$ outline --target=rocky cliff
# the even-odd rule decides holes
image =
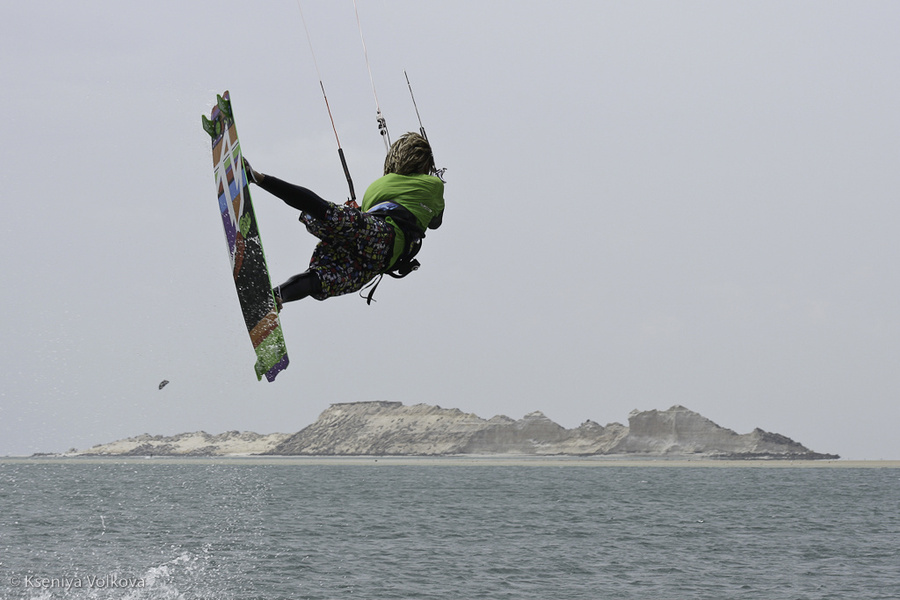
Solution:
[[[742,435],[721,427],[702,416],[681,406],[674,406],[666,411],[632,411],[627,427],[615,422],[604,426],[589,420],[577,428],[567,429],[555,423],[539,412],[532,412],[518,421],[499,415],[488,420],[459,410],[427,405],[405,406],[398,402],[356,402],[334,404],[323,412],[315,423],[289,437],[266,453],[277,455],[421,455],[480,454],[569,455],[629,455],[662,456],[700,455],[725,458],[837,458],[837,456],[815,453],[789,438],[757,429],[751,433]]]
[[[498,453],[546,455],[574,454],[579,455],[604,453],[616,443],[627,430],[622,425],[614,424],[606,428],[589,421],[576,429],[568,430],[555,423],[539,412],[534,412],[517,421],[504,416],[496,416],[487,420],[470,413],[428,405],[405,406],[399,402],[357,402],[333,404],[321,414],[316,422],[283,441],[267,453],[279,455],[411,455],[494,454]]]
[[[533,412],[518,420],[503,416],[484,419],[470,413],[423,404],[406,406],[399,402],[375,402],[334,403],[320,415],[317,421],[295,434],[261,434],[234,431],[216,435],[198,432],[168,437],[144,435],[90,448],[76,455],[199,456],[264,454],[270,455],[417,456],[494,454],[595,456],[600,455],[735,458],[823,459],[839,457],[814,452],[784,436],[757,429],[747,434],[737,434],[682,406],[674,406],[667,410],[634,411],[630,414],[628,426],[613,422],[604,426],[590,420],[573,429],[566,429],[539,412]]]
[[[611,451],[623,454],[676,455],[703,454],[733,458],[837,458],[837,456],[816,453],[785,436],[764,431],[758,428],[747,434],[740,434],[719,426],[710,420],[682,406],[674,406],[666,411],[651,410],[642,412],[634,410],[629,417],[628,433]]]

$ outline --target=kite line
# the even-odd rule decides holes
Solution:
[[[338,148],[338,152],[341,163],[350,191],[350,197],[346,204],[357,208],[356,196],[352,180],[330,106],[305,17],[302,10],[301,1],[297,0],[297,5],[300,12],[310,51]],[[353,0],[354,10],[366,65],[372,89],[376,110],[376,119],[379,133],[384,143],[386,152],[390,152],[391,140],[386,121],[381,109],[373,76],[356,0]],[[423,124],[407,72],[403,70],[419,125],[419,130],[423,138],[430,143]],[[435,175],[442,179],[446,168],[439,169],[435,168]]]
[[[313,61],[319,81],[328,114],[335,136],[338,148],[338,152],[342,167],[349,187],[350,197],[346,204],[358,209],[354,187],[352,180],[338,134],[330,107],[322,78],[320,73],[308,28],[301,6],[300,0],[297,0],[297,2]]]
[[[381,110],[377,95],[375,84],[370,65],[367,50],[356,0],[353,0],[354,8],[365,60],[371,84],[376,106],[376,118],[380,135],[381,135],[385,145],[386,153],[390,150],[391,141],[386,122]]]

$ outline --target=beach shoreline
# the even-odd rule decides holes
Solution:
[[[678,457],[589,456],[476,455],[426,456],[272,456],[250,455],[196,456],[91,456],[35,455],[18,457],[0,457],[0,464],[106,464],[110,463],[254,465],[383,466],[483,466],[503,467],[508,466],[557,467],[683,467],[706,468],[887,468],[900,469],[900,460],[782,460],[774,459],[722,460],[705,457],[690,458]]]

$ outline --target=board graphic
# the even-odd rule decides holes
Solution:
[[[209,118],[203,116],[203,128],[211,136],[214,172],[220,210],[233,271],[233,275],[243,315],[257,358],[255,369],[258,379],[265,378],[270,382],[289,365],[289,361],[260,236],[253,208],[232,110],[229,92],[225,91],[217,100]]]

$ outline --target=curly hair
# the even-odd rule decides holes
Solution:
[[[414,132],[410,132],[403,135],[392,144],[386,157],[384,165],[384,174],[396,173],[401,175],[430,174],[435,171],[434,159],[430,145],[424,137]]]

